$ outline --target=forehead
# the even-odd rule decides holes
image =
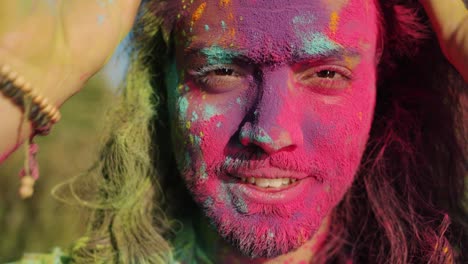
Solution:
[[[377,11],[373,0],[205,0],[182,0],[177,29],[183,46],[189,50],[215,46],[228,49],[242,50],[252,54],[262,53],[271,56],[283,56],[287,53],[307,53],[311,55],[320,55],[338,47],[342,47],[357,51],[372,50],[377,38]]]

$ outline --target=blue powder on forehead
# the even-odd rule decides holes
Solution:
[[[333,52],[340,49],[340,46],[328,38],[328,37],[321,33],[312,33],[302,37],[303,46],[302,49],[306,54],[316,56],[324,56],[328,55]]]
[[[222,47],[215,45],[212,46],[207,48],[202,49],[201,52],[204,56],[205,54],[208,63],[213,65],[218,64],[229,64],[233,62],[233,59],[239,56],[239,52],[222,48]]]
[[[210,29],[209,25],[205,24],[207,25],[204,25],[205,31],[209,31]]]

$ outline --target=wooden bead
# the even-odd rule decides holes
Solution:
[[[39,104],[41,109],[44,110],[49,104],[48,100],[45,98],[43,98],[41,102]]]
[[[37,92],[33,89],[31,89],[27,94],[30,98],[31,99],[35,98],[36,97],[38,96]],[[31,100],[31,101],[32,102],[34,100]]]
[[[31,176],[24,176],[23,178],[22,176],[21,182],[23,186],[33,186],[35,183],[35,179]]]
[[[48,116],[51,118],[54,116],[57,111],[57,109],[51,105],[51,109],[48,113]]]
[[[41,95],[37,95],[33,97],[33,102],[38,105],[40,106],[41,102],[43,101],[43,97]]]
[[[53,111],[53,106],[49,104],[50,105],[47,105],[44,109],[43,107],[43,112],[47,114],[47,116],[48,116],[50,117],[52,109]]]
[[[61,115],[59,111],[56,111],[52,118],[51,118],[53,123],[56,123],[60,121],[61,117]]]
[[[13,81],[15,82],[13,82],[15,86],[19,89],[23,89],[23,88],[25,84],[25,79],[23,77],[19,77],[15,80]]]
[[[12,70],[10,66],[6,65],[0,65],[0,91],[10,98],[13,102],[24,110],[26,110],[26,104],[30,104],[29,114],[28,118],[33,124],[36,131],[42,135],[46,135],[52,124],[56,123],[61,119],[61,115],[57,108],[35,90],[29,82]],[[27,178],[20,191],[25,195],[32,194],[32,189],[27,186],[32,182]]]
[[[7,78],[11,81],[15,81],[17,79],[18,75],[16,72],[11,71],[12,72],[10,72],[7,74]]]
[[[28,94],[32,91],[32,87],[30,83],[26,82],[25,83],[22,88],[23,91],[27,94]]]
[[[50,120],[52,123],[56,123],[57,121],[58,116],[57,115],[57,111],[53,111],[49,117],[50,117]]]
[[[21,198],[24,199],[29,198],[33,195],[34,191],[34,189],[30,186],[21,186],[19,192]]]

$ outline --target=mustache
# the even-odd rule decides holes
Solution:
[[[312,175],[318,179],[323,178],[323,173],[321,173],[318,166],[314,166],[310,160],[304,157],[294,155],[289,152],[281,152],[270,155],[256,151],[243,150],[234,153],[230,153],[225,157],[224,161],[215,165],[215,169],[218,174],[229,174],[241,170],[254,170],[266,168],[274,168],[286,171],[301,173]]]

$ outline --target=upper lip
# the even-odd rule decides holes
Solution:
[[[264,178],[271,179],[286,178],[297,179],[299,180],[307,177],[308,175],[306,173],[294,171],[285,170],[273,167],[264,167],[262,168],[250,169],[246,169],[231,171],[228,172],[229,175],[239,178],[247,178],[251,177],[258,178]]]

